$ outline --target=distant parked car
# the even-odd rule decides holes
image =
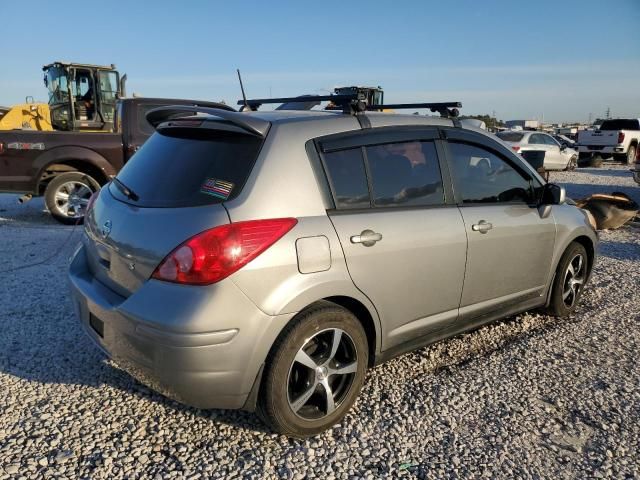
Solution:
[[[631,171],[633,175],[634,181],[640,185],[640,150],[637,150],[636,155],[635,163],[634,163],[632,168]]]
[[[570,138],[564,135],[553,135],[553,137],[556,141],[562,145],[564,145],[569,148],[575,149],[575,146],[576,142]]]
[[[575,150],[559,143],[551,135],[537,131],[516,131],[510,130],[497,133],[498,137],[509,145],[515,152],[520,153],[527,151],[545,151],[544,166],[544,170],[571,170],[576,167],[579,153]]]

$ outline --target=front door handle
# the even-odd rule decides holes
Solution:
[[[480,220],[477,224],[472,224],[472,229],[473,231],[477,231],[481,233],[486,233],[493,228],[492,224],[484,220]]]
[[[382,240],[382,234],[373,231],[368,229],[362,231],[360,235],[354,235],[350,237],[350,241],[355,244],[359,243],[367,247],[373,246],[378,241]]]

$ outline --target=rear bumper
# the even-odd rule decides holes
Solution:
[[[88,269],[84,247],[80,247],[72,259],[69,274],[73,305],[82,326],[88,336],[122,368],[139,381],[168,397],[193,407],[236,409],[244,406],[262,364],[276,336],[293,315],[268,316],[261,311],[230,281],[206,287],[183,286],[150,280],[128,298],[121,297],[96,280]]]
[[[576,147],[579,153],[604,154],[606,155],[621,154],[625,153],[624,147],[620,146],[584,145],[579,145]]]

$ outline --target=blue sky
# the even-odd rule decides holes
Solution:
[[[147,96],[181,97],[234,102],[240,97],[234,68],[240,67],[249,97],[326,93],[336,85],[369,84],[384,86],[386,102],[462,100],[464,114],[495,113],[501,119],[542,118],[546,121],[583,121],[603,115],[608,106],[614,116],[640,116],[640,0],[510,1],[477,0],[441,1],[243,1],[229,2],[196,0],[139,2],[114,0],[107,2],[0,0],[0,18],[3,55],[0,64],[0,105],[22,102],[27,94],[46,100],[40,67],[56,59],[89,63],[116,64],[121,72],[128,74],[128,91]]]

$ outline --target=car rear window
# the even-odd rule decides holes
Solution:
[[[498,132],[496,135],[502,140],[508,142],[520,142],[522,139],[524,135],[523,133],[515,132]]]
[[[604,120],[600,127],[600,130],[640,130],[639,121],[635,119],[615,119],[613,120]]]
[[[122,201],[143,207],[182,207],[197,206],[217,203],[233,198],[239,194],[251,171],[262,144],[262,139],[251,135],[207,128],[165,128],[151,136],[138,152],[130,159],[116,177],[119,182],[112,182],[109,189],[114,196]]]

